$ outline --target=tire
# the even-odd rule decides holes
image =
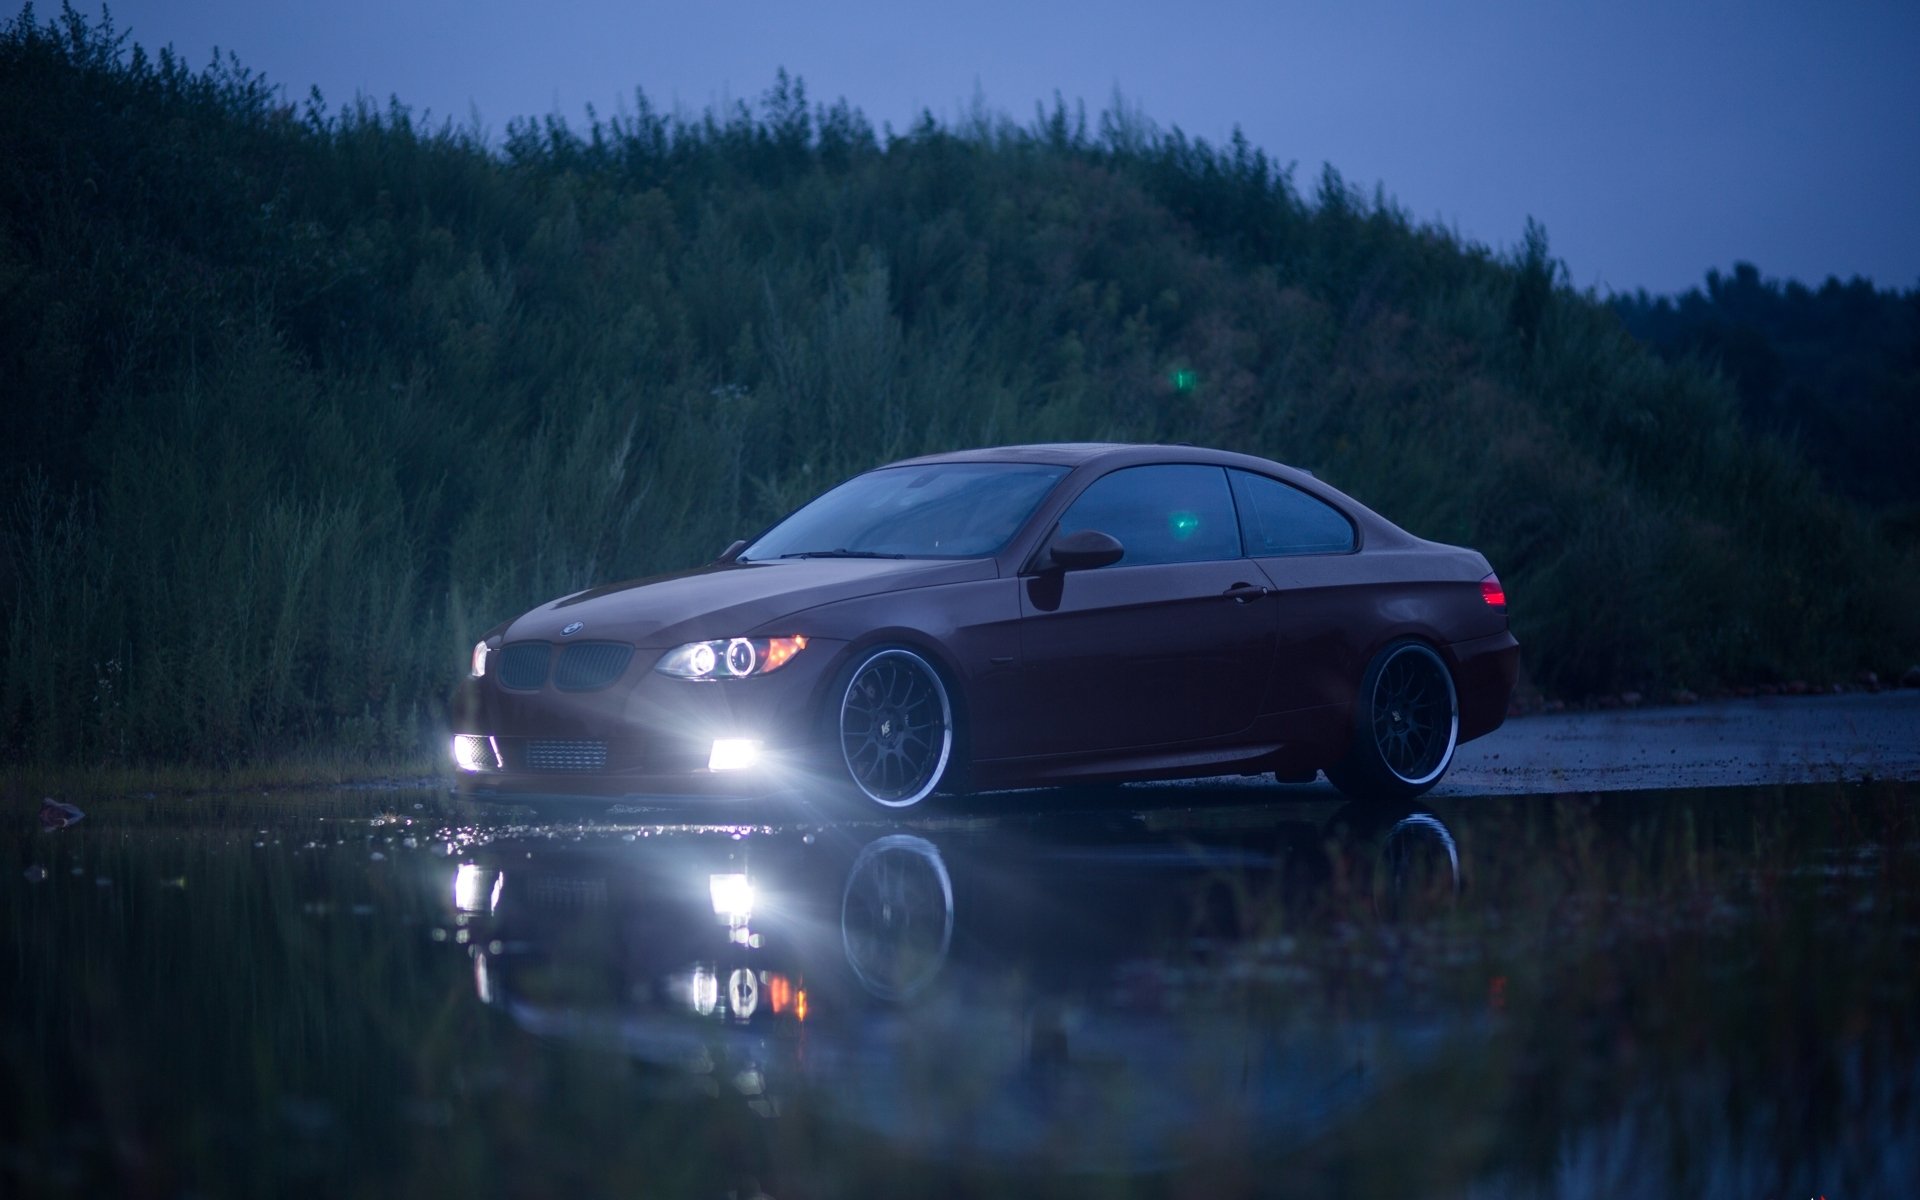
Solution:
[[[856,795],[875,805],[896,810],[912,807],[933,793],[950,773],[955,743],[953,706],[941,674],[925,659],[904,647],[882,647],[869,652],[847,673],[845,684],[833,694],[832,733],[839,763]]]
[[[1405,800],[1425,793],[1441,779],[1450,764],[1458,742],[1459,712],[1457,692],[1448,667],[1431,645],[1416,639],[1405,639],[1389,644],[1369,664],[1355,698],[1353,742],[1345,760],[1327,770],[1328,778],[1343,792],[1356,798]]]

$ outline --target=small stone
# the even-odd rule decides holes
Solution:
[[[1870,690],[1878,690],[1880,686],[1880,680],[1877,672],[1870,670],[1864,670],[1857,677],[1857,682],[1862,686]]]
[[[1675,705],[1692,705],[1699,703],[1699,695],[1685,688],[1680,688],[1673,691],[1670,695],[1670,702]]]
[[[1901,686],[1905,688],[1920,688],[1920,663],[1908,668],[1902,675],[1900,681]]]
[[[1643,697],[1641,693],[1634,691],[1622,692],[1620,699],[1621,703],[1627,707],[1637,707],[1642,703]]]
[[[1806,695],[1809,691],[1809,685],[1803,680],[1794,680],[1785,685],[1784,690],[1786,694],[1796,696]]]

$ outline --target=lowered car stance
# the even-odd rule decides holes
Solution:
[[[1269,772],[1288,782],[1325,774],[1342,792],[1376,798],[1411,798],[1439,782],[1459,745],[1503,722],[1519,663],[1501,582],[1477,551],[1419,539],[1308,473],[1244,454],[1179,446],[1068,444],[974,450],[916,458],[859,474],[696,571],[594,588],[555,600],[486,633],[454,698],[452,751],[462,792],[480,798],[746,797],[788,792],[835,795],[882,809],[907,809],[940,792]]]

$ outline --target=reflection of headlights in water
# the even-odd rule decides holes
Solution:
[[[474,978],[477,997],[482,1003],[490,1005],[494,1002],[494,998],[487,957],[483,952],[474,955]]]
[[[760,1014],[805,1022],[809,1010],[808,994],[794,978],[778,973],[740,966],[720,975],[722,968],[711,963],[693,965],[670,986],[691,1011],[706,1017],[718,1017],[745,1024]]]
[[[715,915],[731,926],[745,925],[751,918],[754,900],[754,892],[751,882],[745,874],[711,874],[709,881],[711,902]]]
[[[949,950],[953,921],[953,903],[950,877],[937,848],[926,840],[912,835],[890,835],[865,846],[851,867],[843,894],[841,926],[847,961],[861,983],[872,994],[886,1000],[906,1000],[925,988],[941,971]]]
[[[719,998],[718,979],[711,969],[702,966],[694,968],[690,978],[688,1000],[691,1007],[702,1016],[711,1015],[717,1007]]]
[[[752,971],[742,968],[733,971],[728,981],[728,1008],[733,1019],[744,1022],[750,1019],[758,1007],[760,987],[758,979]]]

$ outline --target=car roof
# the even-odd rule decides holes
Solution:
[[[1123,443],[1085,442],[1014,445],[937,453],[900,461],[889,465],[898,466],[961,462],[1011,462],[1077,466],[1112,452],[1140,448]]]
[[[1077,467],[1092,463],[1194,462],[1227,465],[1257,465],[1262,468],[1281,467],[1284,471],[1311,474],[1272,461],[1234,452],[1195,446],[1188,444],[1147,444],[1099,442],[1014,445],[955,451],[923,456],[888,464],[898,466],[969,462],[1032,463]]]
[[[1146,444],[1099,442],[1014,445],[956,451],[923,456],[888,464],[892,467],[950,463],[1031,463],[1079,468],[1091,464],[1108,467],[1157,463],[1198,463],[1236,467],[1275,474],[1294,482],[1314,479],[1312,472],[1248,454],[1184,444]]]

